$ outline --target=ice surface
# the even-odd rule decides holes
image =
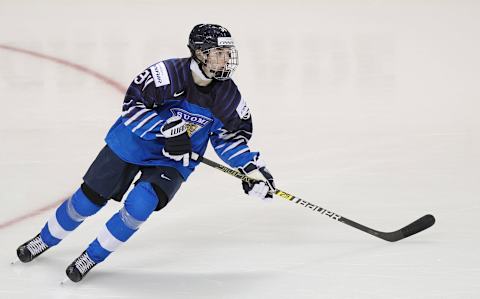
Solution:
[[[0,228],[0,298],[423,298],[480,298],[480,264],[479,249],[480,89],[480,3],[473,1],[268,1],[264,2],[184,1],[24,1],[3,0],[0,6],[0,46],[11,46],[45,54],[95,70],[125,87],[142,68],[164,58],[188,56],[187,37],[192,26],[201,22],[221,23],[231,30],[239,50],[240,65],[234,77],[253,114],[255,131],[251,146],[260,150],[281,189],[373,228],[385,231],[395,230],[429,212],[436,216],[437,224],[428,230],[397,243],[386,242],[282,200],[267,204],[245,197],[237,180],[207,167],[200,167],[167,208],[153,216],[129,242],[102,264],[95,268],[82,283],[60,286],[66,266],[94,239],[102,224],[121,206],[113,203],[85,223],[61,244],[30,264],[11,264],[17,246],[37,233],[51,213],[52,209]],[[117,89],[88,74],[56,62],[0,48],[0,84],[2,113],[0,119],[0,168],[1,225],[45,207],[71,194],[81,182],[81,177],[102,146],[105,133],[120,112],[123,96]]]

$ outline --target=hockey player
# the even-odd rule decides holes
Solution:
[[[211,24],[195,25],[190,34],[188,45],[192,57],[161,61],[147,68],[134,79],[126,92],[122,113],[105,138],[106,144],[88,170],[79,189],[67,200],[61,204],[36,236],[18,247],[17,254],[21,262],[29,262],[62,240],[88,217],[98,212],[111,199],[120,202],[137,174],[142,173],[125,199],[123,207],[109,219],[85,251],[67,267],[66,274],[71,281],[78,282],[96,265],[100,263],[133,235],[152,213],[165,207],[198,164],[190,158],[192,153],[203,154],[210,142],[221,159],[229,165],[262,181],[252,185],[243,182],[243,189],[249,195],[263,199],[271,198],[274,185],[273,177],[259,158],[259,152],[251,152],[247,144],[252,134],[252,122],[250,112],[231,77],[238,64],[238,54],[229,31],[222,26]]]

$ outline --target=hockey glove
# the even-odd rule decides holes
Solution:
[[[185,121],[178,116],[174,116],[169,118],[161,128],[161,132],[165,138],[165,144],[162,150],[164,156],[177,161],[183,161],[183,166],[188,166],[192,150],[191,141],[187,131],[187,127]]]
[[[264,200],[270,201],[273,197],[273,193],[275,189],[275,186],[273,177],[266,167],[264,162],[260,160],[255,160],[250,162],[243,167],[239,168],[239,171],[247,175],[252,178],[259,180],[259,182],[252,184],[245,182],[241,182],[245,193],[251,196]]]

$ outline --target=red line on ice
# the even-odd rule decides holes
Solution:
[[[0,49],[6,50],[31,56],[37,58],[42,59],[62,65],[78,71],[84,74],[95,77],[107,85],[114,88],[114,89],[123,94],[125,90],[124,86],[118,82],[103,75],[98,72],[76,63],[71,62],[63,59],[33,51],[29,50],[2,44],[0,44]],[[3,229],[7,227],[11,226],[20,222],[34,217],[40,214],[56,207],[67,198],[63,198],[45,206],[41,207],[23,215],[19,216],[7,221],[0,224],[0,229]]]
[[[0,48],[2,49],[24,54],[41,59],[47,60],[62,65],[66,66],[96,78],[108,85],[112,87],[123,94],[126,90],[123,85],[113,80],[98,72],[81,65],[63,59],[33,51],[16,47],[8,46],[9,45],[0,44]]]
[[[0,229],[2,229],[13,225],[27,219],[32,218],[58,206],[61,203],[67,199],[65,197],[64,199],[58,200],[46,206],[42,207],[39,208],[21,216],[12,219],[3,223],[0,223]]]

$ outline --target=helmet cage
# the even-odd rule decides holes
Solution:
[[[214,47],[204,50],[197,49],[194,56],[199,63],[205,73],[208,77],[216,79],[222,81],[230,79],[233,73],[238,65],[238,52],[234,46],[229,47]]]

